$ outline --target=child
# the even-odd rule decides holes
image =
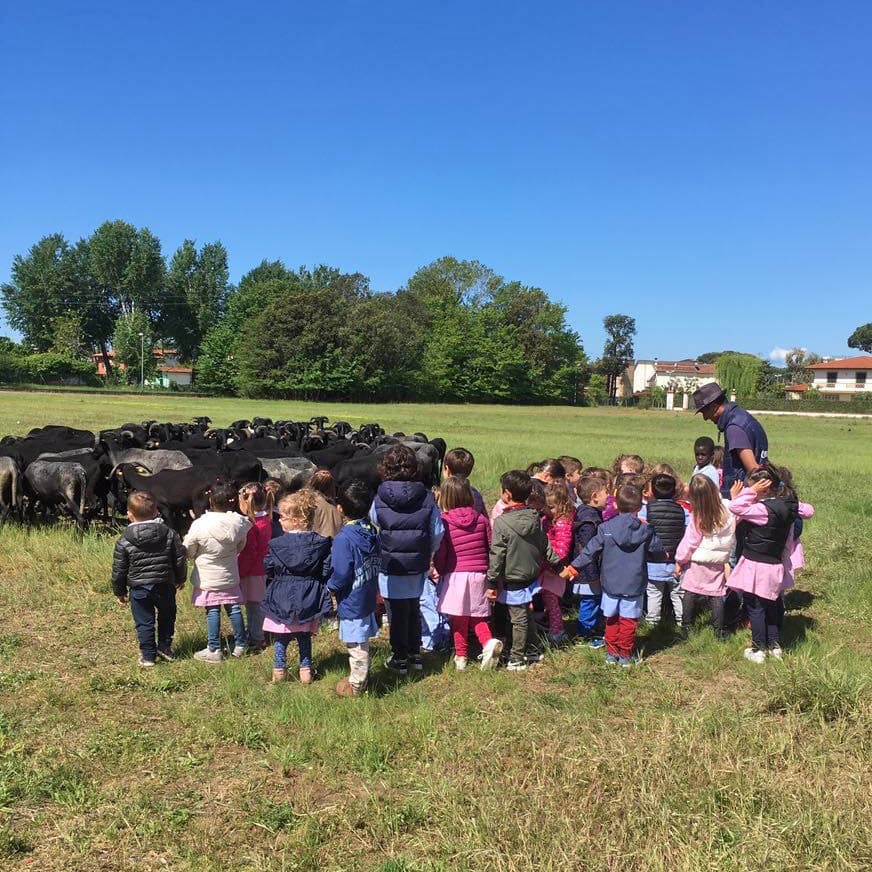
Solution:
[[[193,522],[184,540],[188,559],[195,561],[191,576],[193,605],[205,608],[206,614],[208,639],[206,648],[193,654],[195,659],[209,663],[220,663],[223,659],[220,643],[220,626],[222,605],[229,616],[234,634],[233,657],[242,657],[246,648],[246,635],[241,608],[243,600],[237,558],[245,546],[251,525],[249,519],[238,514],[238,493],[231,485],[217,484],[209,495],[209,510]]]
[[[560,560],[552,549],[540,524],[538,514],[525,504],[532,490],[531,477],[524,471],[512,470],[501,476],[501,498],[506,508],[494,524],[486,582],[488,588],[487,597],[491,602],[498,601],[506,606],[512,626],[511,654],[507,668],[511,671],[523,671],[529,662],[538,662],[542,657],[530,648],[530,605],[533,596],[539,589],[537,582],[543,559],[554,567],[559,566]],[[502,580],[502,590],[497,592],[497,579]]]
[[[331,611],[331,603],[326,584],[331,572],[330,561],[331,540],[311,531],[315,510],[315,502],[311,492],[304,489],[282,498],[278,507],[284,534],[270,541],[268,553],[264,561],[267,587],[263,605],[265,630],[273,634],[274,642],[273,683],[287,680],[287,647],[292,637],[297,640],[299,651],[299,677],[302,684],[310,685],[316,674],[312,666],[312,635],[317,632],[322,618]]]
[[[719,487],[723,487],[723,471],[724,449],[723,445],[716,445],[712,457],[712,465],[716,468],[718,475]]]
[[[682,626],[682,591],[676,578],[674,556],[679,543],[684,535],[689,518],[688,512],[676,502],[676,479],[671,475],[657,472],[652,479],[649,487],[650,501],[639,510],[639,519],[648,523],[664,545],[664,553],[653,554],[648,564],[647,605],[646,621],[653,626],[660,622],[664,595],[669,595],[671,602],[676,625]]]
[[[573,541],[573,523],[575,512],[573,504],[563,482],[555,482],[545,487],[545,516],[544,529],[549,542],[554,552],[561,561],[567,561],[571,556]],[[548,640],[551,645],[558,646],[565,644],[567,639],[563,624],[561,603],[567,582],[545,564],[542,568],[540,583],[542,590],[542,597],[548,622]]]
[[[694,450],[695,464],[692,475],[700,474],[708,477],[720,488],[719,482],[720,478],[713,462],[715,450],[715,443],[709,436],[701,436],[694,441]]]
[[[422,672],[424,667],[421,652],[421,612],[420,599],[424,590],[432,556],[439,546],[443,533],[443,523],[432,493],[419,479],[418,460],[410,447],[394,444],[385,455],[379,469],[382,478],[369,517],[379,530],[380,564],[379,588],[389,607],[391,657],[386,664],[388,669],[402,676],[407,675],[410,663],[413,671]]]
[[[642,505],[641,491],[633,485],[622,485],[619,490],[616,499],[619,515],[611,520],[602,523],[579,557],[565,571],[565,577],[574,578],[580,569],[601,557],[600,577],[602,590],[602,609],[606,619],[605,639],[607,652],[605,662],[628,667],[636,662],[633,655],[637,625],[642,613],[642,605],[647,577],[646,564],[652,554],[664,551],[662,544],[651,526],[643,523],[636,516]]]
[[[328,469],[316,469],[305,486],[313,492],[315,512],[311,530],[327,538],[334,538],[342,527],[342,517],[336,504],[336,487],[332,472]]]
[[[691,628],[698,608],[706,602],[710,603],[715,634],[718,639],[725,639],[725,615],[726,571],[735,542],[735,518],[722,499],[718,484],[705,474],[697,472],[690,480],[689,493],[693,510],[689,524],[675,554],[675,577],[680,579],[683,592],[683,605],[682,626],[685,633]]]
[[[559,461],[550,457],[535,464],[531,464],[527,471],[532,477],[546,484],[552,483],[556,481],[564,482],[566,477],[565,469]]]
[[[743,655],[754,663],[763,663],[767,654],[778,659],[782,658],[780,635],[784,617],[783,591],[793,585],[790,557],[793,547],[794,523],[797,517],[807,518],[815,514],[811,504],[798,502],[789,470],[765,462],[747,476],[745,487],[739,482],[734,483],[731,493],[733,499],[728,509],[743,523],[744,534],[737,544],[738,561],[727,582],[727,587],[741,592],[751,625],[752,644]]]
[[[574,558],[579,556],[588,542],[592,539],[603,520],[603,511],[608,495],[605,479],[593,476],[588,476],[580,481],[577,489],[581,504],[576,511],[573,526]],[[578,635],[594,649],[602,648],[606,642],[598,634],[602,614],[600,609],[601,591],[599,580],[598,564],[594,563],[581,569],[574,585],[574,592],[580,597],[578,619]]]
[[[245,546],[238,556],[240,586],[245,603],[249,648],[261,652],[266,646],[263,631],[263,612],[261,606],[265,593],[265,573],[263,561],[268,551],[269,542],[272,537],[272,521],[273,495],[260,483],[253,482],[245,485],[239,491],[239,509],[250,521],[252,526],[248,532]]]
[[[277,507],[279,501],[285,495],[286,491],[285,485],[278,479],[272,478],[267,478],[263,484],[265,489],[272,499],[271,524],[271,538],[275,538],[283,534]]]
[[[379,565],[378,538],[367,517],[374,494],[367,484],[360,480],[351,480],[338,496],[338,507],[345,523],[333,540],[331,555],[332,573],[326,585],[335,596],[338,604],[339,637],[348,647],[351,674],[337,683],[336,694],[345,697],[359,696],[366,691],[370,666],[369,639],[378,633],[375,615]]]
[[[468,637],[470,630],[474,632],[483,650],[480,669],[487,670],[493,667],[502,650],[502,642],[492,637],[488,622],[491,610],[485,581],[491,537],[491,528],[487,518],[476,509],[471,486],[465,477],[451,476],[443,481],[440,499],[445,532],[434,558],[434,567],[441,579],[439,587],[438,612],[449,616],[455,649],[455,667],[459,672],[466,668],[468,657]]]
[[[443,480],[452,476],[462,477],[468,480],[474,467],[474,456],[465,448],[459,447],[450,450],[446,453],[443,464]],[[480,492],[470,484],[476,510],[487,517],[488,513],[484,500]]]
[[[645,464],[641,456],[633,454],[619,454],[613,462],[612,471],[616,480],[619,475],[626,474],[641,474],[644,472]]]
[[[565,478],[568,492],[575,508],[577,508],[581,505],[580,500],[577,494],[577,486],[580,480],[583,468],[583,464],[578,458],[570,456],[564,455],[557,458],[563,467],[565,472]]]
[[[177,533],[164,524],[158,513],[156,501],[151,493],[135,490],[127,499],[127,516],[130,524],[115,545],[111,580],[113,591],[122,605],[130,604],[140,648],[139,666],[154,667],[157,657],[170,662],[174,660],[171,649],[176,617],[176,590],[182,589],[186,576],[186,556],[184,547]],[[155,614],[157,618],[157,644],[155,644]]]

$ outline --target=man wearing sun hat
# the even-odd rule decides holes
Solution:
[[[762,425],[748,412],[733,402],[728,402],[723,388],[716,381],[703,385],[692,394],[696,412],[701,414],[705,420],[714,422],[724,437],[723,476],[721,494],[729,499],[731,485],[737,480],[743,480],[746,475],[766,460],[768,455],[768,440]]]

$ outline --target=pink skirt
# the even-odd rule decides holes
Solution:
[[[196,587],[192,589],[192,605],[199,607],[207,607],[240,604],[244,601],[239,585],[232,588],[224,590],[205,590]]]
[[[255,575],[253,576],[243,576],[240,581],[240,585],[241,593],[245,602],[252,603],[250,602],[261,603],[265,596],[265,575]]]
[[[726,582],[723,564],[691,563],[683,574],[681,581],[681,589],[705,596],[724,596],[726,592]]]
[[[294,624],[287,624],[266,616],[263,623],[263,630],[267,632],[283,634],[304,633],[316,634],[320,626],[320,619],[302,623]]]
[[[560,578],[559,575],[550,570],[544,570],[539,580],[542,590],[550,592],[562,598],[565,592],[566,586],[566,581]]]
[[[449,573],[441,580],[437,606],[438,611],[442,614],[458,617],[489,617],[491,612],[490,604],[486,597],[485,572],[466,572],[462,571]]]

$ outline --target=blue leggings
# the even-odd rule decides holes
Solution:
[[[299,646],[300,668],[310,668],[312,661],[312,634],[307,632],[298,632],[293,634],[287,633],[281,634],[273,633],[274,645],[274,669],[286,669],[287,647],[291,639],[295,638]]]

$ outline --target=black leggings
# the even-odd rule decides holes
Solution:
[[[416,598],[400,599],[388,598],[390,613],[389,638],[393,655],[396,660],[405,661],[411,656],[420,655],[421,641],[421,627],[420,600]]]
[[[755,650],[765,650],[769,648],[780,647],[780,636],[784,615],[784,604],[781,596],[773,600],[766,599],[755,594],[744,592],[743,597],[744,604],[751,624],[752,646]]]
[[[713,626],[716,636],[721,639],[725,638],[725,596],[710,596],[693,592],[688,590],[684,590],[683,597],[683,604],[682,627],[687,631],[691,626],[700,608],[707,603],[711,604]]]

